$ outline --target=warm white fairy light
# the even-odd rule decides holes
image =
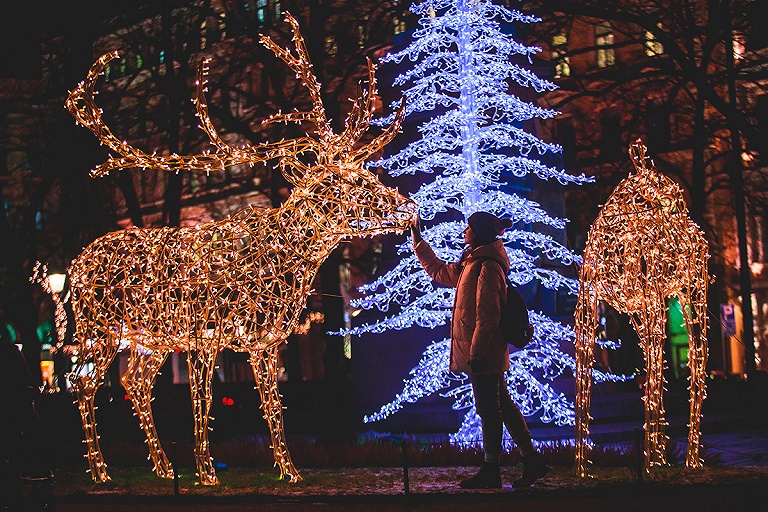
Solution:
[[[53,354],[62,348],[65,340],[67,325],[67,317],[64,305],[69,299],[69,290],[64,296],[60,295],[64,288],[65,282],[65,275],[61,274],[48,274],[47,266],[40,263],[36,262],[30,282],[37,283],[42,287],[44,292],[49,295],[54,303],[55,308],[54,317],[54,324],[57,336],[56,342],[52,345],[50,352]]]
[[[157,438],[150,404],[151,392],[158,371],[172,349],[187,351],[195,426],[195,459],[201,484],[218,484],[209,449],[208,437],[212,379],[216,354],[225,348],[248,353],[261,399],[261,406],[271,432],[275,464],[293,482],[302,479],[293,464],[285,442],[281,402],[277,384],[277,348],[299,325],[300,317],[320,265],[339,242],[350,237],[401,231],[408,227],[416,211],[415,203],[382,184],[365,166],[366,160],[390,142],[400,128],[403,110],[381,134],[368,143],[357,147],[373,116],[376,93],[374,67],[369,63],[369,88],[354,104],[341,134],[334,134],[328,121],[303,38],[293,17],[285,15],[292,27],[295,54],[262,35],[261,42],[289,66],[308,90],[313,110],[274,115],[264,122],[292,122],[312,124],[315,130],[302,138],[235,148],[223,142],[209,118],[205,95],[206,62],[201,67],[195,101],[202,127],[216,147],[215,152],[191,156],[151,156],[117,139],[105,125],[93,100],[96,77],[115,53],[102,56],[67,101],[69,111],[117,154],[92,172],[97,177],[115,169],[143,167],[171,171],[215,171],[240,162],[252,164],[274,158],[285,175],[296,186],[280,208],[267,209],[245,208],[229,218],[192,227],[147,229],[133,228],[108,234],[89,244],[68,268],[81,366],[71,374],[84,429],[90,470],[95,481],[109,480],[98,441],[93,399],[107,369],[120,349],[130,348],[129,369],[121,379],[148,440],[150,456],[159,477],[173,477],[173,470]],[[92,372],[82,370],[92,363]]]
[[[645,469],[666,463],[666,425],[663,400],[664,380],[664,347],[667,297],[676,296],[681,303],[689,338],[689,361],[690,416],[686,467],[697,467],[702,464],[699,456],[701,408],[706,395],[705,372],[707,357],[706,329],[707,325],[706,306],[708,245],[700,229],[690,218],[681,190],[671,179],[657,172],[639,139],[628,150],[636,170],[616,187],[590,229],[580,274],[580,287],[576,315],[576,472],[585,477],[588,468],[587,447],[589,438],[590,402],[598,301],[603,300],[619,311],[629,314],[644,353],[647,374],[643,399],[645,403]]]
[[[306,334],[310,331],[312,324],[320,324],[324,322],[325,318],[323,313],[318,311],[310,311],[307,315],[304,321],[300,323],[293,329],[293,333],[296,334],[302,335]]]

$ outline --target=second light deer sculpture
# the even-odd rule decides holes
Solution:
[[[301,480],[285,444],[281,401],[277,384],[277,349],[297,325],[319,266],[339,242],[350,237],[406,230],[416,212],[415,203],[380,182],[365,166],[365,161],[391,141],[401,126],[403,108],[389,127],[369,143],[356,147],[371,123],[376,95],[374,68],[369,61],[369,89],[355,101],[342,133],[335,135],[326,116],[317,83],[295,18],[285,15],[293,30],[295,54],[262,35],[261,42],[286,63],[308,89],[313,108],[309,111],[274,115],[264,122],[303,122],[314,126],[313,132],[297,139],[233,148],[221,140],[208,115],[206,92],[207,60],[200,67],[195,101],[201,124],[217,151],[190,156],[148,154],[127,145],[111,133],[93,99],[96,80],[115,53],[102,56],[66,101],[68,110],[120,157],[111,157],[91,173],[99,176],[117,168],[151,168],[172,171],[215,171],[234,164],[262,162],[273,158],[295,188],[280,208],[266,209],[246,208],[229,218],[192,227],[147,229],[133,228],[107,234],[87,246],[68,268],[80,366],[70,377],[80,410],[89,465],[94,481],[103,482],[109,479],[96,431],[94,396],[117,352],[130,349],[129,366],[122,379],[145,434],[157,475],[171,478],[174,471],[157,438],[150,402],[155,377],[171,350],[187,352],[194,418],[195,458],[200,484],[218,484],[209,449],[208,437],[212,379],[216,354],[225,348],[248,353],[261,399],[261,407],[270,429],[275,462],[282,476],[293,482]],[[298,156],[311,157],[312,164],[303,163]]]
[[[587,477],[592,374],[596,330],[598,325],[598,301],[605,301],[618,311],[627,313],[636,332],[645,358],[646,375],[643,400],[645,404],[644,445],[644,470],[666,464],[667,435],[664,405],[665,327],[667,320],[667,298],[676,296],[680,303],[689,340],[688,360],[690,397],[688,445],[686,467],[701,467],[700,451],[702,403],[706,395],[707,319],[708,246],[704,234],[689,216],[682,190],[672,179],[657,171],[640,139],[628,148],[635,170],[615,188],[590,228],[579,277],[580,286],[575,315],[576,353],[576,473]]]

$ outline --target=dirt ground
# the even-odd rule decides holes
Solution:
[[[675,510],[733,510],[746,511],[768,510],[764,495],[768,478],[768,469],[755,467],[704,468],[696,470],[674,467],[657,469],[641,481],[627,468],[595,468],[591,478],[581,479],[574,476],[572,468],[557,467],[531,489],[514,490],[509,483],[518,475],[519,467],[503,467],[504,487],[498,491],[468,491],[460,488],[456,482],[476,471],[471,467],[423,467],[408,469],[408,491],[406,495],[402,468],[307,469],[302,471],[303,481],[293,484],[279,480],[276,473],[244,468],[234,468],[218,472],[222,485],[211,487],[195,485],[194,474],[182,472],[178,481],[179,495],[174,495],[174,481],[158,479],[145,468],[111,468],[112,482],[95,486],[81,470],[57,470],[49,508],[58,512],[99,510],[135,512],[148,511],[275,511],[288,512],[319,509],[327,512],[372,510],[391,511],[424,511],[513,510],[556,512],[588,510],[654,511]],[[29,489],[24,510],[42,509],[39,504],[33,506]]]

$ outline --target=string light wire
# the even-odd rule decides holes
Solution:
[[[663,397],[664,389],[666,298],[676,296],[680,302],[689,339],[688,364],[689,371],[690,413],[686,467],[698,467],[703,465],[699,455],[702,403],[706,396],[707,328],[706,310],[708,245],[699,227],[691,220],[680,187],[668,177],[656,171],[653,161],[646,155],[647,149],[639,139],[628,148],[635,170],[615,188],[590,228],[579,277],[579,291],[576,314],[576,473],[586,477],[590,463],[588,457],[591,390],[598,301],[605,301],[618,311],[629,314],[631,322],[638,335],[646,364],[646,378],[643,398],[645,410],[644,437],[644,470],[666,464],[666,424]]]
[[[165,478],[173,477],[173,469],[160,444],[152,415],[151,393],[158,372],[171,350],[187,351],[194,420],[195,460],[200,483],[210,485],[219,483],[210,454],[208,436],[212,398],[211,387],[216,356],[224,348],[249,354],[265,419],[269,426],[275,463],[281,475],[296,483],[301,478],[290,457],[285,438],[277,368],[278,346],[295,330],[307,327],[299,323],[314,277],[323,261],[340,242],[351,237],[403,231],[409,226],[417,210],[414,202],[382,184],[364,163],[393,139],[399,130],[404,113],[402,107],[385,130],[365,144],[357,144],[369,127],[377,94],[374,66],[368,61],[368,90],[355,100],[342,133],[334,134],[326,114],[307,49],[295,18],[285,15],[292,28],[294,51],[281,47],[262,34],[260,42],[292,69],[309,93],[312,110],[273,114],[265,123],[292,122],[315,128],[302,138],[235,148],[222,141],[209,117],[205,96],[208,59],[201,63],[194,102],[202,126],[216,150],[191,156],[147,154],[118,139],[103,122],[100,110],[94,101],[96,79],[117,52],[101,56],[65,103],[72,115],[116,154],[92,171],[92,176],[102,176],[113,170],[131,168],[159,169],[170,172],[217,172],[233,164],[256,164],[273,158],[294,188],[280,208],[258,209],[250,206],[225,219],[191,227],[132,228],[107,234],[88,245],[68,268],[80,365],[70,376],[85,433],[86,455],[94,481],[109,480],[96,429],[94,397],[111,362],[120,350],[130,350],[127,372],[121,378],[145,434],[156,473]]]

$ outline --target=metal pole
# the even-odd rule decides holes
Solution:
[[[178,460],[177,453],[178,455],[177,447],[177,443],[174,441],[172,444],[173,462],[172,460],[173,470],[173,476],[174,496],[179,496],[179,473]]]
[[[406,496],[410,494],[409,481],[409,470],[408,466],[407,445],[407,438],[404,437],[401,445],[402,449],[403,461],[403,481],[404,493]]]

